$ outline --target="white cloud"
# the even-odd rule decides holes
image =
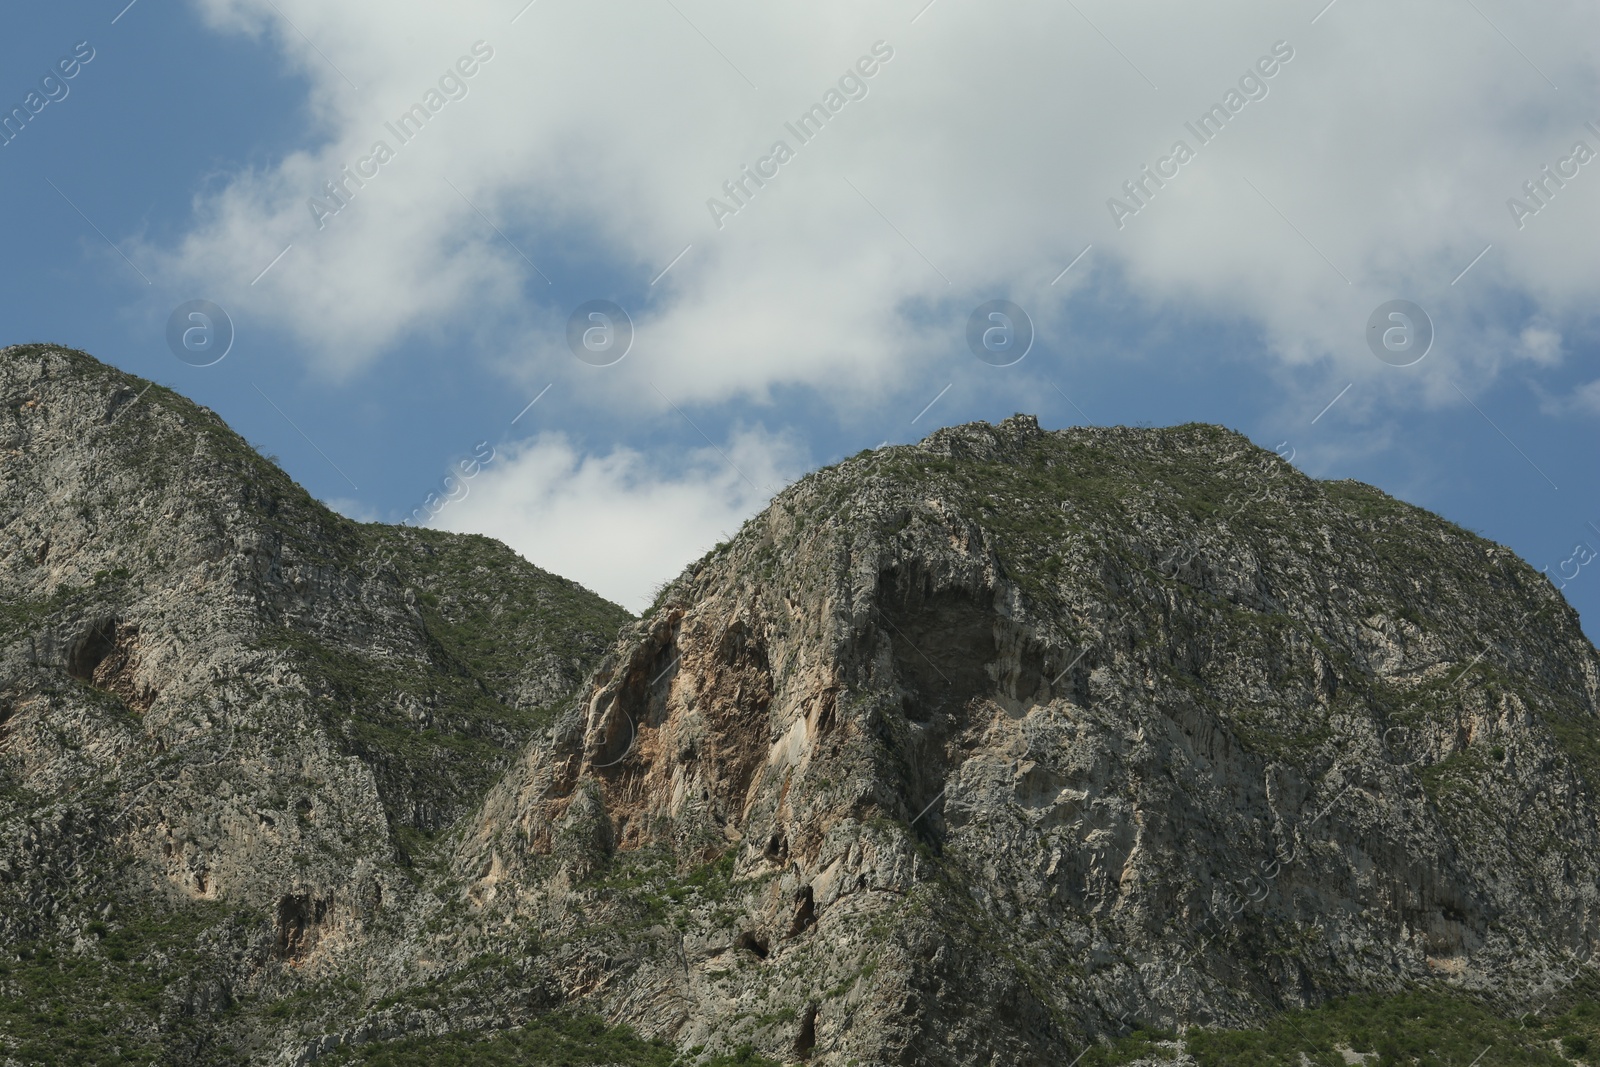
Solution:
[[[637,613],[648,605],[657,587],[732,533],[806,466],[801,449],[791,440],[743,430],[718,448],[706,447],[672,459],[619,446],[605,455],[585,455],[563,434],[550,433],[504,448],[467,484],[467,496],[441,509],[436,525],[449,530],[482,533],[500,539],[538,566],[570,578]]]
[[[332,371],[366,365],[406,336],[470,325],[554,354],[564,375],[585,371],[560,350],[565,306],[532,304],[551,291],[521,256],[549,271],[567,255],[589,255],[635,279],[638,352],[686,403],[755,396],[788,382],[855,394],[909,388],[930,360],[960,358],[960,327],[976,302],[1006,293],[1051,325],[1074,286],[1112,265],[1147,305],[1255,322],[1291,377],[1313,366],[1454,402],[1442,375],[1486,384],[1507,359],[1554,360],[1560,343],[1493,325],[1493,305],[1513,293],[1553,322],[1590,313],[1592,253],[1575,237],[1600,225],[1600,161],[1585,164],[1519,229],[1506,201],[1581,140],[1600,149],[1573,100],[1593,99],[1600,9],[1571,0],[1550,3],[1529,19],[1508,3],[1339,4],[1311,23],[1322,4],[1066,4],[1029,0],[983,5],[911,2],[728,7],[700,0],[633,6],[535,4],[512,23],[522,0],[471,0],[446,6],[288,0],[196,0],[220,32],[265,32],[313,84],[307,145],[268,170],[246,172],[197,203],[195,228],[163,258],[167,275],[225,286],[239,309],[287,323]],[[305,204],[481,38],[494,50],[461,100],[451,101],[319,232]],[[1440,353],[1403,378],[1372,358],[1361,338],[1370,309],[1395,296],[1419,301],[1436,320]],[[895,55],[808,145],[784,130],[881,38]],[[1185,131],[1280,39],[1295,53],[1209,145]],[[705,202],[782,137],[796,156],[718,230]],[[1183,138],[1197,154],[1119,230],[1106,201]],[[1088,243],[1095,250],[1058,286],[1048,282]],[[694,248],[654,287],[646,283],[689,244]],[[250,280],[290,243],[294,250],[254,286]],[[629,401],[664,406],[640,381]],[[1450,281],[1489,244],[1494,247],[1454,286]],[[519,237],[511,249],[486,220]]]
[[[321,501],[326,507],[356,522],[365,523],[381,522],[384,517],[367,502],[348,497],[338,496]]]
[[[1560,363],[1563,355],[1562,338],[1560,332],[1540,324],[1528,324],[1521,332],[1518,353],[1522,358],[1542,366],[1554,366]]]
[[[1543,389],[1539,391],[1541,412],[1546,415],[1560,417],[1574,414],[1600,416],[1600,379],[1576,386],[1567,396],[1553,395]]]

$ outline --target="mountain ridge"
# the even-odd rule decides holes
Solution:
[[[725,1056],[825,1063],[1210,1062],[1253,1025],[1338,1026],[1362,1050],[1338,999],[1420,990],[1427,1004],[1490,1032],[1472,996],[1533,1006],[1596,937],[1599,657],[1550,583],[1504,548],[1356,482],[1317,482],[1236,433],[1216,427],[1041,429],[1031,416],[952,427],[813,472],[665,587],[639,619],[479,538],[355,523],[325,510],[205,411],[73,352],[22,345],[0,353],[0,726],[0,935],[26,952],[0,972],[0,1055],[21,1063],[68,1035],[87,1061],[337,1063],[517,1047],[526,1063],[585,1042],[641,1064],[667,1046],[695,1062]],[[129,1003],[129,1021],[92,1033],[90,1003]],[[1577,1008],[1551,1017],[1550,1039],[1591,1033]],[[630,1033],[559,1021],[592,1012]]]

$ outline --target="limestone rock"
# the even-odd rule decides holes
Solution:
[[[1346,993],[1434,987],[1527,1004],[1599,934],[1600,658],[1551,584],[1503,548],[1361,484],[1317,481],[1220,427],[1042,429],[1029,416],[940,430],[919,444],[867,452],[803,479],[670,585],[639,620],[485,539],[349,522],[319,505],[203,408],[67,349],[24,345],[0,353],[0,1062],[44,1063],[69,1036],[86,1062],[307,1064],[391,1040],[476,1040],[584,1011],[676,1048],[685,1063],[747,1045],[772,1060],[826,1064],[1059,1064],[1131,1030],[1247,1025]]]

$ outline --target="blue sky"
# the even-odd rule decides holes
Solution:
[[[1554,2],[1530,20],[1511,2],[1417,3],[1400,15],[1375,2],[1151,4],[1142,17],[1107,2],[777,4],[730,11],[700,0],[614,5],[475,0],[450,7],[256,0],[124,0],[32,10],[0,40],[0,104],[18,106],[83,41],[94,55],[0,152],[7,215],[2,341],[68,343],[209,405],[319,497],[357,518],[399,521],[484,441],[495,455],[433,522],[486,533],[631,607],[760,507],[776,486],[863,447],[916,440],[939,425],[1032,411],[1044,425],[1213,422],[1235,427],[1317,477],[1361,479],[1502,542],[1561,581],[1593,637],[1600,614],[1600,564],[1572,563],[1579,543],[1600,549],[1596,292],[1600,167],[1574,150],[1600,148],[1593,6]],[[237,334],[227,358],[203,368],[176,359],[164,336],[172,310],[194,298],[223,306]],[[1026,358],[1005,368],[975,358],[964,337],[972,309],[993,298],[1015,301],[1037,332]],[[593,367],[567,349],[567,317],[596,298],[627,308],[637,336],[621,362]],[[1366,344],[1368,315],[1394,298],[1421,305],[1435,329],[1428,355],[1406,368],[1380,361]],[[320,226],[309,202],[383,140],[392,153]],[[723,188],[749,167],[770,175],[737,203]],[[389,127],[419,102],[428,119],[404,144]],[[816,104],[829,118],[804,144],[789,128]],[[1203,142],[1191,127],[1216,104],[1227,120]]]

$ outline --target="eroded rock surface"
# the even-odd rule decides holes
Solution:
[[[1600,658],[1551,584],[1505,549],[1355,482],[1318,483],[1236,434],[1215,427],[1043,430],[1029,417],[938,431],[920,444],[866,453],[803,479],[677,580],[639,620],[483,539],[352,523],[326,511],[204,410],[74,352],[33,345],[0,351],[0,943],[0,1062],[49,1062],[38,1051],[72,1032],[92,1062],[307,1064],[395,1038],[510,1032],[557,1009],[594,1013],[698,1060],[747,1045],[772,1060],[829,1064],[1058,1064],[1134,1027],[1241,1026],[1348,992],[1436,986],[1513,1004],[1532,997],[1597,937]],[[109,1004],[133,1005],[95,1033],[80,1030]]]
[[[172,393],[67,350],[30,346],[0,350],[0,936],[16,966],[0,972],[0,999],[28,1015],[33,999],[60,1002],[64,1019],[80,1019],[126,990],[129,969],[163,992],[152,1012],[130,1011],[103,1044],[151,1050],[162,1063],[212,1056],[225,1040],[250,1053],[277,1042],[270,1030],[240,1021],[249,1011],[334,976],[391,986],[372,952],[444,905],[424,892],[410,854],[468,812],[533,732],[545,708],[569,694],[628,614],[485,539],[353,523],[324,509],[211,414]],[[50,1040],[10,1014],[0,1016],[0,1062],[35,1038]],[[48,967],[31,966],[17,952],[80,962],[87,975],[53,990]]]
[[[806,478],[678,581],[605,659],[583,700],[534,743],[468,826],[455,862],[473,909],[564,932],[563,982],[648,1032],[688,1045],[751,1041],[774,1058],[903,1063],[1069,1063],[1094,1035],[1191,1024],[1239,1024],[1345,992],[1432,981],[1506,993],[1535,987],[1554,961],[1593,943],[1599,873],[1593,787],[1597,655],[1550,584],[1504,549],[1360,484],[1316,482],[1235,434],[1214,428],[1042,430],[1025,417],[940,431],[916,447],[883,449]],[[656,893],[720,855],[728,889],[652,903],[604,888],[607,877]]]

